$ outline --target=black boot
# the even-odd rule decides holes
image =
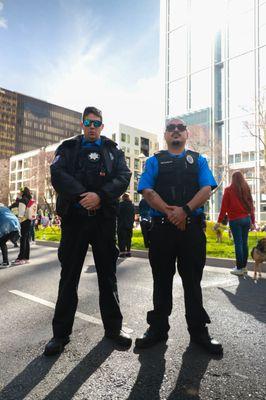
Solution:
[[[158,333],[154,331],[150,328],[149,327],[142,337],[138,338],[136,338],[135,342],[135,346],[138,348],[148,348],[153,346],[160,342],[164,342],[167,341],[168,337],[168,334],[166,333]]]
[[[53,337],[46,345],[45,347],[44,354],[46,356],[51,356],[59,354],[64,350],[65,345],[69,343],[70,340],[69,337],[63,338],[57,338]]]
[[[122,330],[118,331],[120,332],[105,331],[105,337],[112,340],[114,343],[120,346],[125,347],[130,347],[132,343],[132,341],[131,337]]]
[[[207,328],[205,328],[205,330],[196,334],[195,333],[190,336],[190,341],[197,344],[206,350],[211,354],[222,355],[223,353],[223,348],[221,343],[220,343],[216,340],[210,337]]]

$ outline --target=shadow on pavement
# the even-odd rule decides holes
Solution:
[[[200,350],[196,345],[189,344],[184,353],[182,357],[182,363],[177,380],[176,385],[172,392],[167,398],[167,400],[200,400],[201,398],[199,394],[201,381],[203,378],[208,366],[210,360],[214,358],[218,359],[222,357],[213,356]]]
[[[83,272],[88,273],[96,273],[96,269],[94,264],[91,264],[87,266],[86,269],[85,268]],[[118,259],[117,264],[116,262],[117,267],[119,265],[126,260],[125,258],[121,259],[122,258]]]
[[[49,400],[60,399],[69,400],[73,399],[75,394],[83,384],[101,365],[110,355],[114,349],[114,347],[112,343],[103,338],[82,360],[64,379],[61,383],[50,392],[43,400]]]
[[[266,298],[265,294],[266,290],[266,279],[260,279],[256,282],[250,277],[248,276],[244,278],[242,277],[238,278],[239,282],[235,294],[223,288],[219,287],[220,290],[227,296],[230,301],[237,309],[241,311],[249,314],[255,317],[260,322],[266,323]]]
[[[25,399],[28,393],[36,386],[42,381],[59,357],[47,358],[42,355],[40,355],[28,364],[26,368],[7,385],[3,389],[0,393],[0,398],[4,400],[21,400]]]
[[[164,377],[165,369],[165,364],[166,362],[164,356],[167,349],[167,346],[164,342],[151,349],[147,349],[139,351],[135,350],[133,352],[139,354],[140,369],[137,378],[129,396],[126,400],[148,400],[146,399],[159,400],[160,398],[160,390],[162,382]]]

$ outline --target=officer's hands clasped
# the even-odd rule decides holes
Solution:
[[[166,208],[167,216],[168,220],[172,223],[179,229],[183,231],[186,229],[186,218],[187,216],[182,207],[174,206],[167,206]]]
[[[100,202],[101,202],[100,198],[96,193],[92,192],[86,192],[82,194],[79,196],[83,199],[79,201],[79,205],[80,204],[85,208],[88,210],[96,210],[100,208],[101,207]]]

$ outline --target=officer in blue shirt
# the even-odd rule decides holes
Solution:
[[[209,199],[211,191],[217,186],[211,171],[205,158],[198,153],[185,149],[188,131],[183,121],[179,119],[172,119],[167,122],[164,136],[167,144],[167,150],[159,152],[146,161],[145,169],[140,179],[138,190],[144,197],[151,207],[152,227],[150,234],[149,261],[151,265],[154,283],[153,304],[153,309],[147,313],[148,329],[142,337],[136,339],[136,348],[146,348],[152,346],[158,342],[167,340],[170,327],[168,320],[172,310],[172,285],[177,263],[178,271],[181,277],[184,290],[186,319],[191,340],[204,348],[210,353],[221,354],[223,350],[222,345],[210,337],[206,324],[210,323],[210,319],[203,306],[201,286],[200,285],[206,258],[206,238],[203,229],[204,218],[203,205]]]
[[[57,149],[54,160],[51,166],[51,181],[58,195],[56,208],[58,214],[62,219],[62,232],[58,255],[61,266],[61,274],[58,295],[53,322],[53,338],[47,343],[44,353],[47,357],[57,354],[63,351],[65,345],[69,342],[78,301],[78,285],[82,268],[89,244],[91,244],[98,278],[100,310],[106,337],[113,340],[117,344],[128,348],[132,341],[129,335],[122,331],[122,314],[120,308],[117,288],[116,271],[116,263],[118,256],[118,250],[115,243],[116,213],[119,198],[129,185],[131,173],[127,166],[123,152],[117,148],[117,144],[101,134],[103,127],[102,115],[101,111],[94,107],[88,107],[84,110],[82,126],[85,135],[79,135],[64,141]]]

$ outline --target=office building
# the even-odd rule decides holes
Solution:
[[[251,187],[255,205],[257,222],[266,221],[266,171],[265,167],[266,119],[266,0],[261,0],[161,0],[161,55],[163,79],[165,83],[165,118],[180,117],[184,119],[191,129],[190,146],[206,155],[218,182],[222,182],[221,188],[211,199],[207,210],[211,219],[216,220],[221,201],[222,189],[229,183],[232,172],[237,169],[242,170]]]
[[[71,110],[37,99],[15,92],[0,88],[0,158],[8,158],[13,155],[47,146],[53,143],[56,143],[64,139],[75,135],[81,133],[80,121],[82,117],[81,113]]]
[[[132,176],[128,190],[131,199],[136,206],[139,202],[141,197],[137,192],[138,181],[141,173],[143,169],[146,158],[154,154],[159,148],[158,138],[156,134],[139,129],[123,124],[119,124],[118,132],[112,134],[112,138],[119,146],[124,152],[128,167],[129,167],[132,172]]]

